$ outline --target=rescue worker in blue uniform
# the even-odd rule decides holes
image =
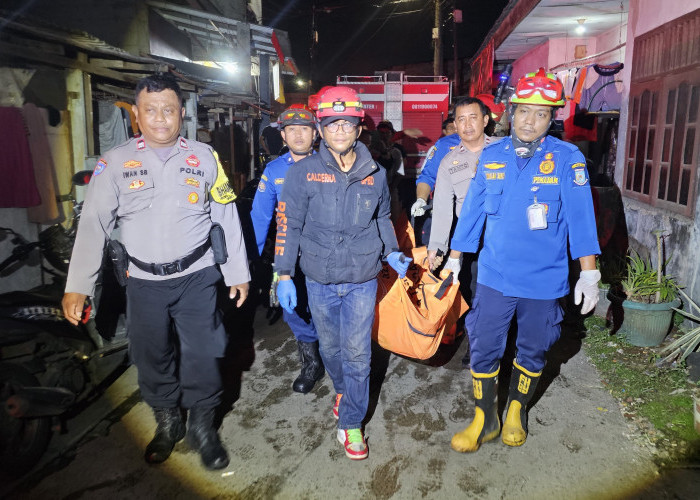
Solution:
[[[368,407],[371,346],[371,332],[374,320],[378,276],[383,258],[403,277],[411,260],[398,251],[396,237],[390,219],[390,197],[385,170],[377,165],[366,146],[357,140],[361,132],[359,124],[365,113],[355,90],[347,87],[330,87],[320,96],[317,115],[320,121],[319,129],[322,139],[318,153],[301,160],[288,171],[277,212],[277,237],[275,251],[275,265],[280,275],[278,294],[281,306],[291,313],[297,303],[296,288],[292,280],[298,255],[301,269],[305,275],[309,302],[319,338],[321,356],[336,392],[333,414],[338,420],[337,438],[350,459],[359,460],[367,457],[368,450],[361,425]]]
[[[554,76],[541,69],[536,73],[529,73],[519,81],[511,100],[511,135],[483,150],[451,242],[451,248],[463,252],[476,252],[485,225],[482,249],[479,256],[477,286],[472,309],[467,315],[466,320],[471,352],[471,369],[476,407],[474,419],[467,428],[453,436],[450,446],[458,452],[474,452],[484,442],[499,436],[507,446],[521,446],[527,436],[527,406],[533,395],[545,363],[545,354],[559,336],[563,314],[557,300],[568,294],[569,255],[580,262],[581,272],[575,287],[575,303],[583,302],[581,313],[589,313],[597,304],[600,273],[596,269],[596,256],[599,252],[590,184],[583,154],[573,145],[546,135],[557,107],[564,105],[563,86]],[[496,382],[513,314],[517,320],[516,357],[514,361],[505,416],[502,427],[497,413]]]
[[[268,233],[271,220],[284,185],[285,177],[289,169],[298,161],[313,153],[313,147],[316,137],[316,120],[311,110],[300,108],[289,108],[279,115],[278,124],[283,139],[290,151],[268,163],[264,171],[252,204],[251,214],[258,250],[261,255]],[[292,314],[283,309],[284,319],[289,326],[297,341],[299,355],[302,363],[301,373],[293,383],[293,391],[307,393],[312,390],[317,380],[323,377],[324,367],[319,353],[318,336],[309,311],[303,272],[297,269],[293,279],[298,293],[298,303]],[[274,271],[273,286],[277,285],[278,273]]]
[[[157,424],[155,435],[144,452],[147,463],[161,463],[169,457],[175,444],[186,436],[189,445],[199,453],[206,468],[215,469],[227,467],[229,459],[217,433],[213,419],[223,391],[219,364],[226,348],[226,333],[216,307],[217,285],[223,276],[231,299],[238,297],[236,305],[240,307],[247,297],[250,277],[240,223],[234,202],[235,196],[216,154],[208,145],[179,137],[185,113],[179,84],[171,75],[156,74],[142,79],[137,84],[133,109],[142,135],[106,152],[98,162],[89,185],[69,269],[63,303],[65,318],[75,325],[80,321],[86,297],[94,294],[95,281],[102,262],[103,248],[118,220],[121,231],[123,266],[119,273],[126,282],[128,335],[130,356],[138,370],[138,382],[143,399],[152,407]],[[189,411],[186,430],[181,407]]]

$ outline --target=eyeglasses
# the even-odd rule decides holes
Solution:
[[[349,133],[353,131],[357,128],[357,125],[347,121],[339,122],[341,121],[334,121],[325,126],[325,127],[329,132],[334,133],[338,132],[341,127],[344,133]]]

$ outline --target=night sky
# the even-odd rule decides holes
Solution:
[[[304,80],[309,79],[312,15],[312,6],[316,6],[316,23],[319,40],[313,60],[313,79],[316,87],[333,83],[337,74],[358,75],[370,75],[389,66],[420,62],[432,62],[433,54],[431,35],[434,22],[434,2],[430,0],[267,0],[263,2],[263,24],[285,30],[289,33],[294,59]],[[452,59],[452,8],[462,9],[464,22],[457,24],[458,44],[458,57],[471,57],[477,49],[506,4],[508,0],[443,0],[443,52],[446,58]]]

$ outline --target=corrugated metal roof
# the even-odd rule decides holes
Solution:
[[[197,86],[223,95],[233,99],[254,97],[252,93],[239,90],[240,83],[232,82],[230,74],[223,69],[211,68],[189,62],[154,56],[136,56],[122,49],[110,45],[96,37],[88,33],[63,27],[39,20],[16,17],[12,18],[5,12],[0,11],[0,29],[4,31],[10,31],[22,36],[27,36],[39,41],[47,41],[74,47],[82,50],[90,56],[108,57],[120,61],[125,61],[144,65],[142,73],[151,73],[158,68],[170,68],[185,81]],[[125,76],[124,81],[132,81],[141,76],[132,74],[133,66]],[[117,65],[109,69],[115,74],[119,73],[119,69]],[[22,54],[18,51],[16,57],[21,58]]]
[[[52,24],[44,21],[10,16],[8,12],[0,11],[0,29],[13,31],[34,36],[39,39],[56,42],[79,48],[90,54],[108,55],[126,61],[149,64],[158,63],[158,61],[148,57],[134,55],[122,49],[110,45],[96,37],[88,33]]]

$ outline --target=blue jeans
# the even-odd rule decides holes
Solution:
[[[517,354],[516,359],[519,365],[532,372],[541,372],[545,364],[545,354],[560,336],[560,324],[563,318],[562,312],[557,299],[533,299],[504,296],[501,292],[477,282],[472,308],[466,315],[465,324],[468,333],[471,355],[471,369],[477,373],[489,373],[498,367],[506,349],[508,333],[512,317],[516,316],[518,329],[516,341]]]
[[[377,280],[373,279],[364,283],[322,284],[306,277],[309,303],[319,339],[320,353],[326,369],[333,383],[336,393],[343,395],[339,408],[338,429],[351,429],[360,428],[367,411],[369,396],[369,381],[371,350],[371,334],[374,318],[377,287]]]

